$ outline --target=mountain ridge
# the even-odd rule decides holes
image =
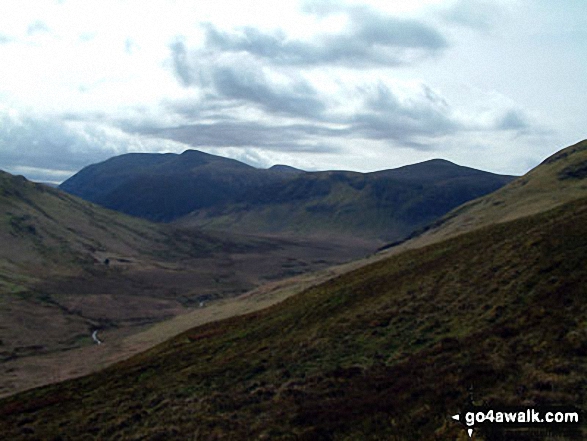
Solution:
[[[180,155],[151,158],[139,157],[142,162],[132,168],[128,163],[136,156],[115,157],[105,162],[87,167],[61,185],[62,189],[112,209],[157,221],[177,221],[182,225],[228,230],[251,234],[298,234],[309,235],[328,234],[386,240],[401,238],[464,202],[492,191],[511,181],[514,177],[498,175],[460,166],[444,160],[433,160],[389,170],[367,173],[343,171],[304,172],[285,166],[275,166],[269,169],[257,169],[237,161],[191,150]],[[155,165],[143,165],[154,160]]]
[[[529,172],[490,194],[470,201],[456,208],[419,231],[415,231],[407,240],[386,246],[394,252],[399,252],[407,248],[422,246],[491,224],[513,220],[532,214],[536,214],[587,195],[587,140],[582,140],[555,153]]]

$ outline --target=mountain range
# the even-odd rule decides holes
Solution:
[[[89,376],[43,387],[0,400],[0,431],[10,439],[181,439],[372,440],[469,439],[466,427],[450,418],[472,400],[490,407],[515,406],[573,405],[585,412],[587,365],[587,309],[585,285],[587,278],[587,140],[563,150],[501,190],[456,209],[417,236],[366,259],[337,269],[329,279],[304,289],[269,308],[192,328],[148,351]],[[475,428],[474,439],[491,440],[567,440],[586,439],[585,424],[562,429],[556,427],[509,430],[497,427]],[[414,242],[428,234],[426,242]]]
[[[514,177],[498,175],[456,165],[444,160],[434,160],[390,170],[368,173],[341,171],[305,172],[286,166],[275,166],[268,169],[258,169],[237,161],[192,150],[180,154],[130,154],[112,158],[102,163],[88,166],[62,184],[60,188],[70,193],[108,208],[155,221],[175,221],[182,225],[257,234],[282,234],[360,237],[388,241],[403,239],[414,230],[423,227],[462,203],[489,193],[510,182]]]

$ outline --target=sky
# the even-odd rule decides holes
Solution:
[[[190,148],[240,160],[261,169],[282,163],[307,170],[339,169],[366,172],[392,168],[437,158],[496,173],[522,175],[553,153],[586,137],[587,67],[587,3],[583,0],[350,0],[344,1],[204,0],[1,0],[0,5],[0,169],[38,181],[60,183],[87,165],[129,152],[180,153]]]

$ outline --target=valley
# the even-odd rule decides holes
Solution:
[[[79,349],[5,360],[3,367],[23,389],[36,384],[30,368],[37,365],[52,384],[0,399],[0,430],[12,439],[52,438],[196,439],[341,439],[467,439],[463,427],[449,418],[466,403],[473,385],[477,401],[494,406],[574,405],[584,410],[587,345],[585,295],[587,248],[587,185],[583,171],[587,160],[587,140],[558,152],[524,176],[495,191],[454,209],[404,240],[384,246],[382,241],[337,244],[331,240],[290,236],[228,235],[217,230],[199,230],[185,224],[141,224],[176,236],[175,253],[195,252],[163,258],[161,253],[94,254],[96,261],[78,273],[62,271],[37,285],[38,292],[51,292],[51,301],[101,326],[99,336],[105,343],[97,345],[87,331]],[[478,430],[474,439],[528,439],[527,433]],[[173,317],[155,324],[134,320],[141,303],[155,315]],[[226,292],[204,277],[225,262]],[[586,427],[580,426],[556,435],[556,439],[583,439]],[[11,292],[25,298],[35,291],[22,283]],[[207,247],[189,245],[188,237],[195,231]],[[249,277],[261,262],[265,271]],[[64,365],[64,353],[77,354]],[[95,370],[91,375],[70,379]],[[537,439],[551,439],[544,433]]]
[[[96,329],[113,344],[158,322],[188,313],[205,305],[237,296],[266,283],[326,268],[332,265],[365,256],[376,249],[378,242],[352,239],[286,238],[218,233],[204,233],[199,230],[152,223],[103,209],[57,190],[3,173],[1,177],[0,214],[4,220],[0,226],[0,239],[4,245],[0,251],[0,396],[68,377],[65,371],[79,375],[97,369],[82,358],[84,369],[62,367],[76,364],[76,349],[94,346],[91,334]]]

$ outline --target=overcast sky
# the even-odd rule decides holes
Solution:
[[[464,165],[505,174],[523,174],[557,150],[587,137],[587,64],[587,1],[581,0],[548,1],[544,0],[387,0],[353,1],[113,0],[1,0],[0,5],[0,169],[35,180],[61,182],[85,166],[127,152],[180,152],[192,148],[238,159],[260,168],[282,163],[308,170],[340,169],[370,171],[392,168],[433,158],[443,158]]]

